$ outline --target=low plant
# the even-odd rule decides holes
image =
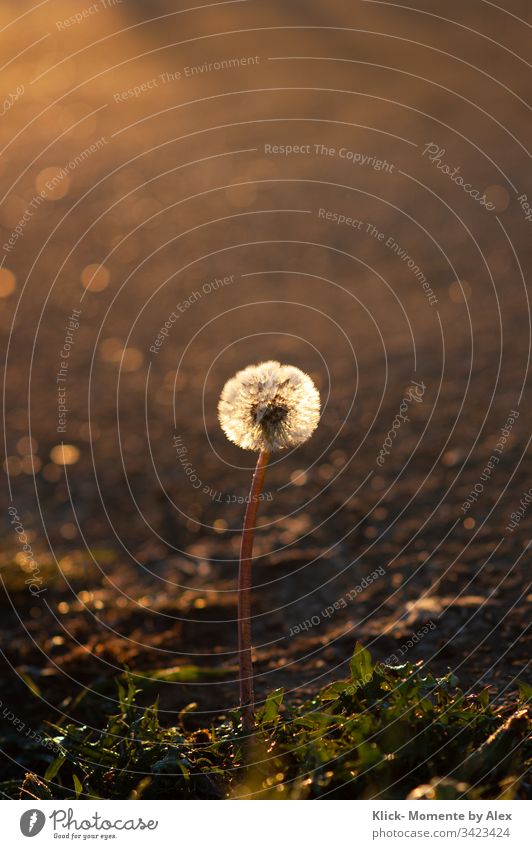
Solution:
[[[269,460],[272,453],[299,446],[310,437],[318,425],[320,413],[320,396],[310,377],[294,366],[282,365],[276,361],[268,361],[245,368],[228,381],[222,391],[218,408],[220,424],[228,439],[240,447],[258,453],[244,520],[240,553],[238,588],[238,632],[240,699],[244,729],[251,734],[254,727],[254,701],[251,622],[251,595],[253,542],[259,501]]]
[[[29,772],[22,782],[4,782],[0,787],[4,795],[38,799],[241,798],[307,799],[312,798],[359,798],[498,799],[525,798],[530,793],[529,770],[532,763],[530,688],[523,684],[518,704],[503,711],[490,701],[486,688],[477,695],[464,694],[453,674],[435,678],[421,663],[396,666],[374,665],[368,652],[358,644],[350,664],[350,678],[327,685],[301,706],[286,705],[281,689],[271,693],[256,711],[253,757],[246,759],[247,737],[238,711],[204,728],[194,727],[194,714],[185,707],[175,727],[162,727],[156,703],[144,709],[138,705],[136,679],[128,673],[118,681],[119,709],[98,731],[69,722],[52,726],[50,741],[58,755],[46,754],[50,762],[43,778]]]

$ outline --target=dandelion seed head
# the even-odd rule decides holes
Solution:
[[[255,451],[266,450],[274,452],[299,445],[306,441],[317,427],[320,415],[320,396],[313,382],[309,376],[294,366],[283,365],[276,361],[267,361],[245,368],[228,381],[223,388],[218,406],[219,422],[228,439],[242,448]]]

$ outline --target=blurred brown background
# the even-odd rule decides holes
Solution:
[[[216,404],[224,381],[247,363],[275,357],[309,371],[326,401],[320,428],[308,444],[271,466],[257,543],[254,637],[260,694],[283,684],[295,698],[329,677],[338,677],[358,638],[380,658],[427,659],[437,671],[453,666],[467,687],[489,682],[505,699],[526,672],[531,511],[509,532],[508,524],[529,486],[530,311],[527,292],[531,224],[522,195],[530,196],[530,7],[524,2],[415,3],[409,7],[375,2],[232,2],[197,5],[157,2],[3,3],[0,11],[3,69],[0,312],[5,349],[6,505],[16,508],[40,570],[37,577],[6,512],[3,546],[5,675],[10,688],[22,687],[15,671],[33,676],[53,710],[82,683],[116,675],[126,663],[139,671],[188,665],[198,667],[188,682],[166,686],[161,703],[167,711],[195,699],[203,710],[221,711],[234,703],[236,575],[240,524],[254,458],[228,443],[217,425]],[[376,460],[413,379],[425,386],[422,403],[412,403],[382,466]],[[322,613],[380,567],[386,572],[332,615]],[[512,410],[519,412],[489,475],[483,478]],[[401,647],[431,621],[435,625],[402,656]],[[185,445],[189,474],[175,452],[175,436]],[[32,597],[27,581],[34,577],[45,591]],[[482,492],[465,511],[462,506],[481,481]],[[68,321],[74,310],[82,311],[68,341]],[[295,634],[294,628],[314,616],[320,622]],[[473,198],[457,181],[458,174],[479,196]],[[60,420],[58,389],[68,412]]]

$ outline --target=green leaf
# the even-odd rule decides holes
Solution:
[[[184,665],[175,667],[151,670],[147,670],[131,674],[131,679],[145,690],[151,685],[154,686],[161,682],[165,682],[172,683],[176,682],[189,683],[209,681],[221,681],[227,678],[232,678],[238,672],[236,667],[217,668],[215,667],[202,667],[194,665]]]
[[[305,702],[285,705],[288,696],[278,689],[269,694],[257,712],[257,739],[267,751],[257,778],[244,775],[245,757],[238,735],[240,710],[228,711],[212,721],[212,728],[198,728],[198,721],[187,716],[198,708],[192,703],[175,716],[175,728],[158,723],[156,703],[147,708],[149,692],[165,687],[161,678],[144,679],[140,704],[136,700],[135,680],[130,673],[119,677],[121,705],[118,714],[108,715],[111,700],[84,702],[83,715],[91,711],[91,726],[70,723],[65,713],[58,724],[45,723],[61,755],[37,752],[30,742],[18,755],[26,777],[9,784],[10,771],[0,774],[9,781],[0,785],[0,797],[31,799],[171,798],[176,799],[237,798],[256,791],[259,798],[320,798],[326,789],[332,798],[344,798],[346,785],[353,798],[373,798],[392,785],[402,799],[420,784],[433,784],[444,774],[459,782],[463,798],[492,798],[495,792],[507,799],[527,793],[524,779],[529,751],[525,740],[532,726],[525,703],[506,723],[489,701],[487,690],[468,697],[451,682],[451,674],[436,678],[422,665],[409,663],[395,668],[372,663],[370,653],[357,643],[347,680],[331,682]],[[17,747],[9,728],[0,735],[0,744],[10,752]],[[520,685],[521,700],[532,700],[532,686]],[[166,671],[178,680],[186,667],[175,667]],[[31,770],[38,768],[40,776],[48,766],[45,781]],[[276,786],[285,785],[280,797]]]
[[[338,716],[321,712],[314,712],[305,716],[297,717],[291,721],[296,725],[311,729],[327,727],[332,724],[338,723]]]
[[[527,703],[532,701],[532,686],[526,682],[522,681],[518,681],[520,701]]]
[[[32,692],[39,697],[41,696],[41,692],[37,684],[33,680],[30,675],[23,671],[19,671],[19,675],[24,681]]]
[[[75,794],[75,798],[78,799],[83,790],[83,788],[82,784],[76,774],[73,774],[73,779]]]
[[[355,651],[350,664],[351,677],[353,682],[362,686],[370,682],[373,676],[373,665],[370,652],[357,642],[355,647]]]
[[[354,695],[357,689],[358,688],[346,681],[337,681],[324,688],[319,695],[319,699],[322,701],[332,701],[337,699],[343,695]]]
[[[281,689],[277,689],[268,694],[264,706],[259,715],[262,722],[271,722],[277,719],[279,714],[279,710],[283,700],[283,696],[284,692],[282,688]]]
[[[489,688],[484,688],[479,694],[478,698],[481,705],[484,709],[488,707],[489,703]],[[531,690],[532,693],[532,687]]]
[[[66,759],[66,755],[60,755],[52,762],[46,771],[44,777],[44,781],[50,781],[54,779],[58,773],[64,763]]]

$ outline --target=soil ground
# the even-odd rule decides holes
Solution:
[[[197,701],[198,724],[236,705],[236,585],[239,533],[254,457],[229,444],[217,425],[216,405],[223,382],[246,364],[275,357],[309,371],[324,397],[321,426],[306,446],[275,459],[269,472],[256,545],[253,626],[258,697],[281,685],[294,701],[343,674],[357,639],[379,660],[425,660],[435,672],[454,669],[466,690],[489,685],[500,702],[512,701],[518,679],[527,680],[532,509],[510,530],[511,517],[530,488],[530,318],[527,284],[532,252],[523,194],[530,196],[530,9],[527,3],[447,2],[405,6],[368,2],[229,3],[189,13],[185,4],[125,2],[63,27],[72,3],[45,4],[2,32],[12,60],[4,79],[6,92],[25,91],[2,117],[2,242],[5,246],[29,207],[31,214],[4,260],[17,285],[2,302],[1,328],[6,344],[6,439],[9,469],[3,541],[2,698],[30,726],[73,710],[70,700],[83,687],[111,680],[127,666],[137,672],[174,669],[159,689],[164,716]],[[72,310],[80,310],[62,383],[57,381]],[[39,568],[30,566],[7,507],[15,508]],[[4,2],[1,12],[3,26],[30,5]],[[59,418],[58,387],[66,389],[65,432]],[[63,467],[55,462],[62,439],[73,463]],[[51,191],[45,184],[61,166],[69,171]],[[158,335],[173,312],[177,316],[164,337]],[[43,185],[47,198],[30,206]]]

